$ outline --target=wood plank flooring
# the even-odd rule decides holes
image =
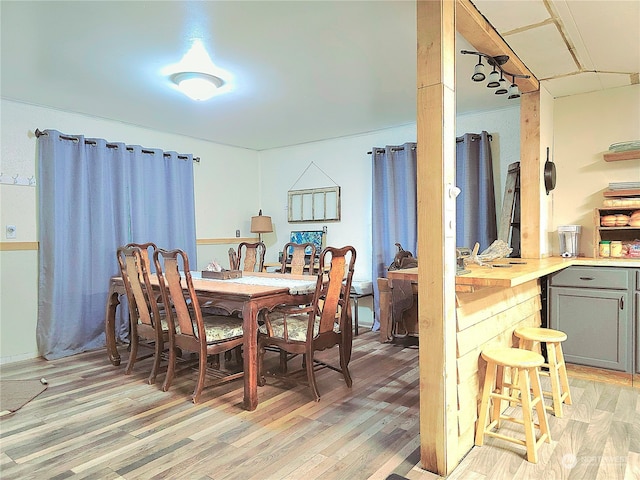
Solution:
[[[378,333],[362,331],[355,339],[351,366],[354,388],[347,388],[340,374],[326,369],[317,373],[321,400],[317,404],[306,387],[286,384],[271,377],[259,391],[259,406],[253,413],[242,410],[242,381],[237,381],[204,390],[200,404],[189,401],[196,379],[190,370],[178,375],[169,393],[159,389],[165,375],[160,374],[156,385],[145,384],[151,360],[140,361],[130,376],[124,375],[124,366],[112,367],[103,349],[54,361],[37,359],[0,366],[1,379],[38,379],[45,376],[50,388],[16,413],[0,418],[0,478],[5,479],[242,479],[386,479],[391,473],[414,480],[427,480],[441,478],[419,468],[419,410],[417,348],[378,343]],[[564,418],[549,417],[553,442],[540,448],[540,461],[536,466],[525,461],[523,447],[489,438],[483,447],[474,447],[451,475],[450,479],[522,479],[531,478],[619,480],[640,479],[640,389],[600,382],[590,379],[570,378],[574,405],[564,407]],[[277,354],[267,353],[271,367],[277,365]],[[126,347],[119,347],[125,365],[127,357]],[[299,365],[299,357],[290,362],[292,369]],[[322,353],[337,356],[337,350]]]

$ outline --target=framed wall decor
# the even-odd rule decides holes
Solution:
[[[340,187],[338,186],[299,190],[289,190],[288,195],[288,221],[293,223],[298,222],[315,222],[340,221]]]

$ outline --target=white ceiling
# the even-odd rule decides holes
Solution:
[[[372,131],[416,122],[416,6],[414,1],[154,1],[1,1],[1,94],[3,98],[80,113],[239,147],[259,150]],[[474,3],[554,98],[637,83],[640,70],[640,0],[606,0],[478,0]],[[193,102],[175,90],[160,70],[179,61],[195,39],[201,39],[216,65],[234,74],[234,90],[205,102]],[[458,56],[457,107],[460,113],[511,106],[515,100],[493,95],[484,85],[468,80],[478,57]],[[471,47],[460,37],[457,50]],[[34,129],[57,128],[53,125],[34,125]]]

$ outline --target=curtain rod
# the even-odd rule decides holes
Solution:
[[[477,140],[481,138],[481,134],[473,134],[471,138],[473,142],[474,141]],[[393,147],[392,146],[391,151],[400,151],[404,149],[404,146],[400,146],[398,147]],[[464,141],[464,137],[456,137],[456,143],[459,143]],[[376,149],[376,153],[383,153],[387,150],[381,148],[380,149]],[[492,140],[492,134],[487,134],[488,138],[491,142]],[[374,152],[368,150],[367,154],[370,155]],[[416,147],[412,147],[413,150]]]
[[[471,137],[472,142],[481,138],[481,135],[479,134],[472,134]],[[464,141],[464,137],[463,136],[461,137],[456,137],[456,143],[459,143]],[[492,136],[491,134],[487,134],[488,139],[491,141],[492,141]]]
[[[392,146],[391,151],[400,151],[404,150],[405,147],[404,146],[401,146],[397,147],[393,147]],[[376,149],[376,153],[384,153],[386,150],[382,148],[378,148],[380,149]],[[366,153],[368,154],[372,154],[374,152],[370,151]],[[411,148],[412,150],[416,150],[414,149],[417,147],[413,146]]]
[[[77,137],[68,136],[60,134],[60,138],[76,142],[79,141]],[[36,129],[34,132],[37,138],[43,135],[48,135],[47,133]],[[85,144],[91,145],[95,145],[98,143],[96,142],[85,138]],[[106,147],[109,148],[118,148],[118,144],[108,143],[107,142]],[[151,154],[156,153],[152,150],[146,149],[141,149],[142,153]],[[179,159],[184,160],[188,158],[187,156],[178,154],[177,157]],[[200,163],[200,157],[193,157],[193,162]],[[126,146],[127,151],[131,151],[135,150],[132,147]],[[171,154],[163,153],[163,157],[170,157]]]

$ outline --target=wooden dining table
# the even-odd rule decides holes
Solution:
[[[210,306],[220,307],[230,312],[242,312],[243,330],[244,394],[243,405],[245,409],[251,411],[256,409],[258,404],[257,386],[258,360],[257,337],[259,311],[270,310],[279,305],[298,305],[311,303],[316,284],[316,276],[258,272],[244,272],[242,277],[233,279],[217,280],[202,277],[200,272],[192,272],[193,284],[199,298]],[[116,276],[111,278],[106,308],[105,327],[107,350],[110,362],[114,365],[120,365],[120,356],[116,348],[115,327],[115,315],[120,295],[125,293],[122,277]],[[156,274],[150,276],[151,283],[155,286],[159,285]]]

